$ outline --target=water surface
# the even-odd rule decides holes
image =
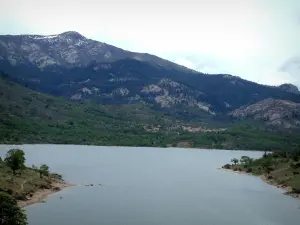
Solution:
[[[300,224],[300,201],[291,197],[283,195],[281,190],[265,183],[256,177],[237,174],[215,169],[229,162],[234,157],[240,158],[243,154],[253,157],[260,157],[262,152],[228,151],[206,150],[167,148],[169,149],[157,148],[105,147],[63,145],[24,145],[20,147],[26,151],[27,165],[47,163],[54,172],[61,173],[68,182],[76,184],[103,184],[103,187],[74,187],[66,189],[49,197],[46,203],[36,204],[26,208],[29,221],[29,225],[94,225],[98,224],[105,225],[295,225]],[[1,145],[0,150],[0,155],[4,155],[12,146]]]

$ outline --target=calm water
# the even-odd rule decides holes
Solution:
[[[255,152],[229,151],[199,150],[168,148],[170,149],[150,148],[108,147],[97,147],[62,145],[25,145],[20,147],[26,151],[27,165],[46,163],[51,167],[52,171],[61,173],[67,181],[76,184],[103,184],[103,187],[72,187],[50,196],[45,204],[36,204],[26,208],[30,225],[134,225],[295,225],[300,224],[300,201],[283,195],[281,190],[267,184],[255,177],[217,170],[222,165],[229,162],[231,158],[246,155],[253,157],[258,157],[263,153]],[[0,150],[0,156],[12,147],[1,145]]]

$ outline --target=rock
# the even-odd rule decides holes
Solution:
[[[285,100],[270,99],[266,99],[249,106],[244,106],[229,113],[229,115],[235,118],[251,118],[251,119],[264,121],[264,123],[268,126],[283,128],[300,128],[300,104]]]
[[[282,90],[296,94],[300,94],[300,91],[299,90],[295,85],[291,84],[283,84],[277,87],[280,88]]]

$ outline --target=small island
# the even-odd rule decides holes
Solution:
[[[31,204],[42,202],[49,195],[69,186],[63,179],[61,175],[49,172],[49,167],[45,164],[43,164],[38,167],[34,165],[30,167],[25,166],[25,154],[23,150],[17,149],[10,149],[3,160],[0,156],[0,208],[3,209],[0,216],[1,221],[5,224],[27,224],[26,220],[26,216],[21,208]]]
[[[260,177],[269,184],[274,185],[285,190],[286,190],[285,194],[296,198],[300,198],[300,151],[290,151],[288,152],[277,152],[269,153],[265,152],[261,158],[257,159],[253,159],[247,156],[242,156],[241,159],[233,158],[231,161],[232,164],[227,164],[221,167],[223,168],[221,169],[233,171],[237,173],[252,174]]]

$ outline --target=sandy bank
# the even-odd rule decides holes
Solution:
[[[50,189],[40,189],[35,192],[32,196],[27,196],[27,200],[24,200],[18,201],[18,205],[19,207],[23,207],[34,204],[42,202],[50,195],[59,191],[60,191],[65,188],[73,186],[75,186],[70,184],[59,182],[54,182],[50,185],[52,185],[52,188]]]

